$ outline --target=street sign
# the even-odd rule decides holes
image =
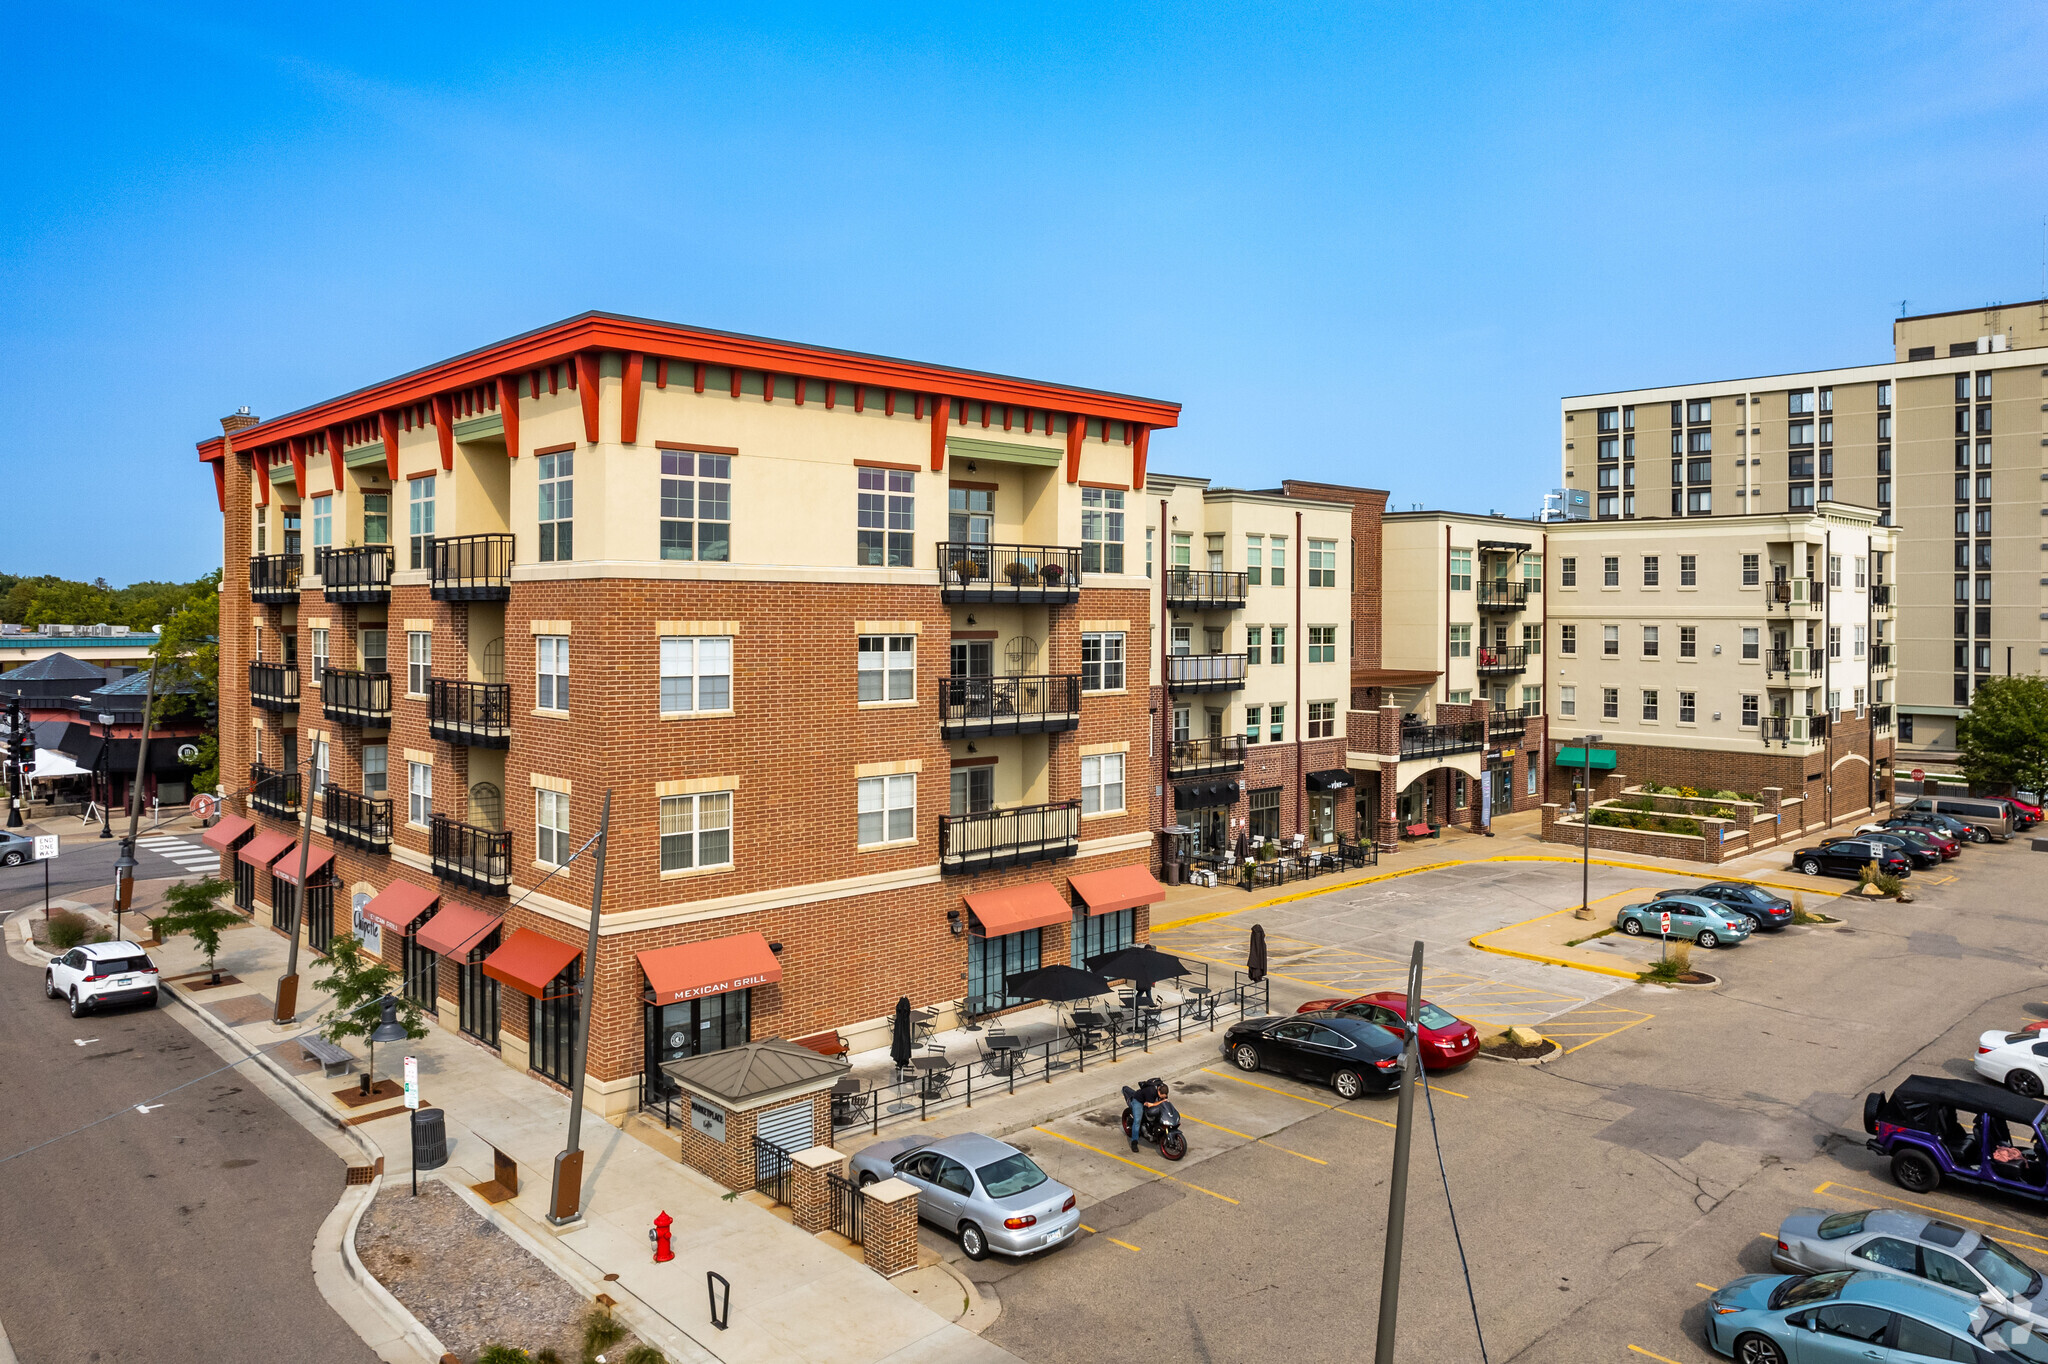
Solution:
[[[420,1106],[417,1062],[415,1057],[407,1056],[404,1060],[404,1085],[405,1107],[417,1110]]]
[[[34,860],[41,861],[57,859],[60,852],[60,841],[58,835],[36,835],[34,839]]]
[[[1660,912],[1660,918],[1661,922],[1660,931],[1662,935],[1668,936],[1670,928],[1670,914],[1668,911]]]
[[[218,811],[221,803],[219,797],[208,794],[200,794],[192,798],[189,807],[192,815],[203,822],[212,818]]]
[[[1916,767],[1911,770],[1911,779],[1916,782],[1920,782],[1924,781],[1925,775],[1923,769]]]

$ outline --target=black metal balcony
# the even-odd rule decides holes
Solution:
[[[1164,581],[1167,606],[1193,610],[1232,610],[1244,608],[1247,598],[1247,573],[1234,572],[1170,568]]]
[[[1525,646],[1497,647],[1481,645],[1476,649],[1476,665],[1479,676],[1501,676],[1519,674],[1527,670],[1529,652]]]
[[[324,598],[329,602],[363,604],[388,603],[395,560],[393,548],[388,545],[333,547],[316,550],[315,567],[323,585]]]
[[[1870,719],[1873,730],[1877,732],[1889,732],[1892,727],[1892,707],[1889,703],[1870,707]]]
[[[391,799],[369,797],[340,787],[330,782],[321,791],[326,834],[335,841],[376,853],[389,854],[392,837],[392,803]]]
[[[1497,742],[1506,739],[1519,739],[1525,735],[1529,721],[1542,714],[1539,706],[1531,705],[1524,707],[1490,711],[1487,720],[1487,732],[1489,740]]]
[[[1525,609],[1528,604],[1528,582],[1481,578],[1476,583],[1478,609],[1490,611],[1517,611]]]
[[[433,538],[431,560],[431,596],[436,601],[481,601],[510,599],[510,572],[514,558],[514,536],[508,533]]]
[[[1893,604],[1893,588],[1891,584],[1877,583],[1870,587],[1870,603],[1873,608],[1882,609],[1889,609]]]
[[[271,768],[259,762],[252,764],[250,769],[248,799],[252,808],[279,818],[296,819],[300,809],[300,776],[299,772]]]
[[[939,841],[942,874],[969,873],[1073,856],[1077,853],[1080,807],[1078,799],[958,815],[941,815]]]
[[[1247,655],[1243,653],[1168,655],[1166,673],[1170,691],[1199,692],[1243,689],[1246,684]]]
[[[1893,646],[1889,644],[1878,644],[1870,646],[1869,657],[1869,666],[1872,671],[1884,671],[1892,668]]]
[[[937,544],[937,565],[940,573],[942,601],[949,603],[980,603],[1063,604],[1077,601],[1081,584],[1081,550],[1076,547],[1018,545],[946,541]]]
[[[1246,753],[1246,739],[1240,734],[1177,740],[1172,744],[1169,755],[1169,774],[1172,779],[1234,772],[1244,769]]]
[[[429,732],[435,739],[468,747],[500,749],[509,748],[511,716],[510,685],[431,678],[429,698]]]
[[[430,840],[432,869],[436,877],[492,895],[506,895],[511,883],[511,831],[496,831],[460,823],[444,815],[434,814],[430,816]]]
[[[249,562],[250,590],[252,601],[272,603],[296,603],[299,599],[303,557],[298,554],[266,554],[252,557]]]
[[[1816,651],[1806,648],[1769,649],[1765,654],[1766,673],[1805,674],[1811,671]]]
[[[980,736],[1059,732],[1077,729],[1080,716],[1080,676],[1066,675],[1000,677],[948,676],[941,685],[941,736],[950,739]]]
[[[1488,742],[1486,727],[1477,721],[1439,725],[1403,724],[1400,734],[1400,758],[1405,759],[1445,756],[1486,749]]]
[[[371,672],[328,667],[322,675],[322,711],[329,720],[361,727],[385,728],[389,726],[391,713],[391,675],[387,672]]]
[[[256,661],[249,664],[249,680],[251,703],[254,708],[275,712],[296,711],[299,705],[299,681],[296,666]]]

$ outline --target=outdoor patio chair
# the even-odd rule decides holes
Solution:
[[[935,1032],[936,1012],[929,1009],[920,1009],[912,1012],[913,1042],[922,1042],[928,1040]]]

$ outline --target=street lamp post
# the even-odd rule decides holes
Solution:
[[[99,756],[101,804],[103,819],[103,826],[100,839],[112,839],[110,822],[111,776],[110,753],[114,715],[107,713],[102,713],[97,717],[103,728],[103,743]]]
[[[1582,736],[1583,780],[1583,807],[1581,811],[1582,833],[1582,903],[1575,913],[1576,919],[1591,920],[1589,884],[1590,854],[1592,746],[1604,737],[1598,733]]]
[[[146,764],[153,723],[153,712],[157,667],[153,660],[148,677],[136,771],[129,795],[129,825],[127,834],[122,840],[116,866],[116,939],[120,939],[120,922],[122,914],[132,903],[133,883],[138,864],[135,856],[138,834],[141,792],[146,772]]]

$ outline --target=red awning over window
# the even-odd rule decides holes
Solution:
[[[1087,906],[1091,915],[1098,915],[1162,901],[1166,892],[1145,867],[1136,865],[1071,876],[1070,884]]]
[[[314,846],[307,851],[306,876],[317,886],[324,871],[333,862],[334,854],[331,849]],[[272,868],[273,875],[283,882],[296,886],[298,882],[298,862],[295,844],[290,855],[281,857]]]
[[[778,961],[762,933],[749,933],[646,951],[637,954],[657,1003],[666,1004],[779,982],[783,975]]]
[[[394,880],[368,903],[363,913],[383,927],[402,934],[435,904],[439,897],[439,891],[426,889],[404,880]]]
[[[582,954],[581,946],[557,940],[524,928],[517,930],[481,964],[486,975],[536,999],[546,998],[549,984],[563,969]]]
[[[239,860],[256,868],[268,868],[280,855],[296,847],[296,843],[289,835],[278,833],[260,834],[240,849],[238,853]]]
[[[222,852],[233,851],[240,840],[252,833],[255,827],[252,820],[230,815],[225,817],[201,835],[201,843]]]
[[[437,914],[418,929],[415,939],[419,944],[438,954],[456,958],[465,958],[469,952],[499,927],[503,918],[461,903],[445,903]]]
[[[1072,908],[1049,883],[1031,883],[1002,889],[976,893],[965,897],[966,903],[980,927],[982,936],[992,938],[1067,921],[1072,918]]]

